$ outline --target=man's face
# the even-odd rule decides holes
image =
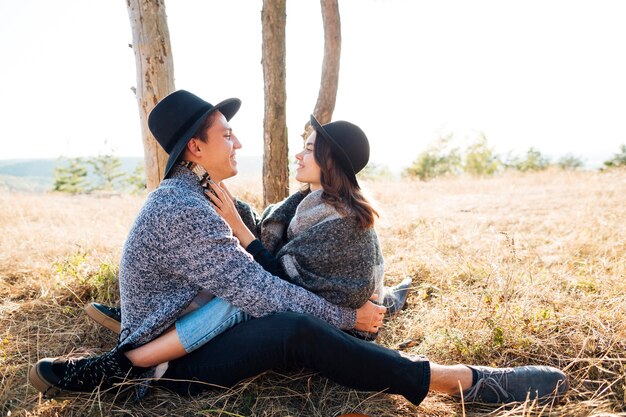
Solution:
[[[233,132],[229,124],[224,115],[220,112],[216,112],[210,116],[213,119],[206,133],[207,142],[197,139],[193,139],[201,151],[201,156],[197,162],[204,167],[214,181],[219,182],[225,179],[232,177],[237,174],[236,150],[242,148],[241,144]]]

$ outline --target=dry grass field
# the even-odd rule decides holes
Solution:
[[[106,393],[81,394],[50,401],[44,400],[26,383],[27,369],[41,357],[82,352],[100,352],[114,347],[117,338],[86,319],[81,307],[92,300],[116,304],[116,276],[120,250],[130,225],[145,197],[38,195],[0,193],[0,412],[1,416],[98,416],[121,415],[144,416],[335,416],[342,413],[359,412],[374,416],[593,416],[626,415],[626,170],[602,173],[553,171],[534,174],[511,174],[489,179],[441,179],[425,182],[390,181],[365,183],[382,215],[377,227],[385,256],[388,282],[392,284],[409,275],[415,280],[408,308],[389,321],[379,342],[394,349],[402,346],[407,353],[425,354],[438,363],[479,363],[500,366],[531,364],[547,364],[565,368],[571,379],[571,391],[560,404],[539,405],[532,402],[506,407],[464,406],[445,396],[433,395],[417,408],[399,396],[352,391],[309,373],[295,375],[265,374],[230,389],[217,389],[189,399],[155,390],[140,402]],[[261,185],[236,179],[230,183],[234,192],[258,205]]]

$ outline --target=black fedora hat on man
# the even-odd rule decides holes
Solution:
[[[348,177],[356,187],[360,187],[355,176],[368,164],[370,153],[369,141],[361,128],[347,121],[337,121],[321,125],[314,115],[310,115],[310,122],[315,131],[329,142],[332,153]]]
[[[228,121],[236,114],[242,104],[238,98],[231,98],[214,105],[185,90],[179,90],[170,94],[160,101],[149,114],[148,121],[149,128],[157,141],[169,155],[164,176],[166,178],[196,131],[202,124],[210,113],[220,111]]]

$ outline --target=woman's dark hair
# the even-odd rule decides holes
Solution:
[[[373,227],[375,218],[379,216],[377,212],[367,200],[359,187],[350,180],[333,156],[331,146],[325,138],[321,135],[317,133],[314,148],[314,157],[320,168],[321,174],[320,179],[323,190],[322,199],[336,209],[340,213],[347,216],[351,214],[355,216],[360,228],[365,229]]]

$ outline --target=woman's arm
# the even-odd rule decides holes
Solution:
[[[207,196],[211,199],[216,210],[224,219],[229,225],[233,231],[233,235],[239,240],[241,245],[245,248],[264,269],[274,275],[284,279],[288,277],[285,273],[280,263],[279,259],[272,255],[253,234],[243,221],[238,211],[233,197],[225,186],[211,183],[212,189],[215,191],[216,195],[206,191]]]
[[[234,200],[226,188],[223,183],[219,185],[212,181],[208,184],[215,193],[214,194],[207,190],[205,193],[212,203],[215,209],[231,228],[233,234],[244,248],[248,247],[256,238],[243,221],[236,208]]]
[[[252,255],[257,263],[258,263],[268,272],[283,279],[288,279],[288,276],[285,272],[278,258],[270,254],[270,253],[263,245],[260,240],[256,239],[246,247],[246,251]]]

